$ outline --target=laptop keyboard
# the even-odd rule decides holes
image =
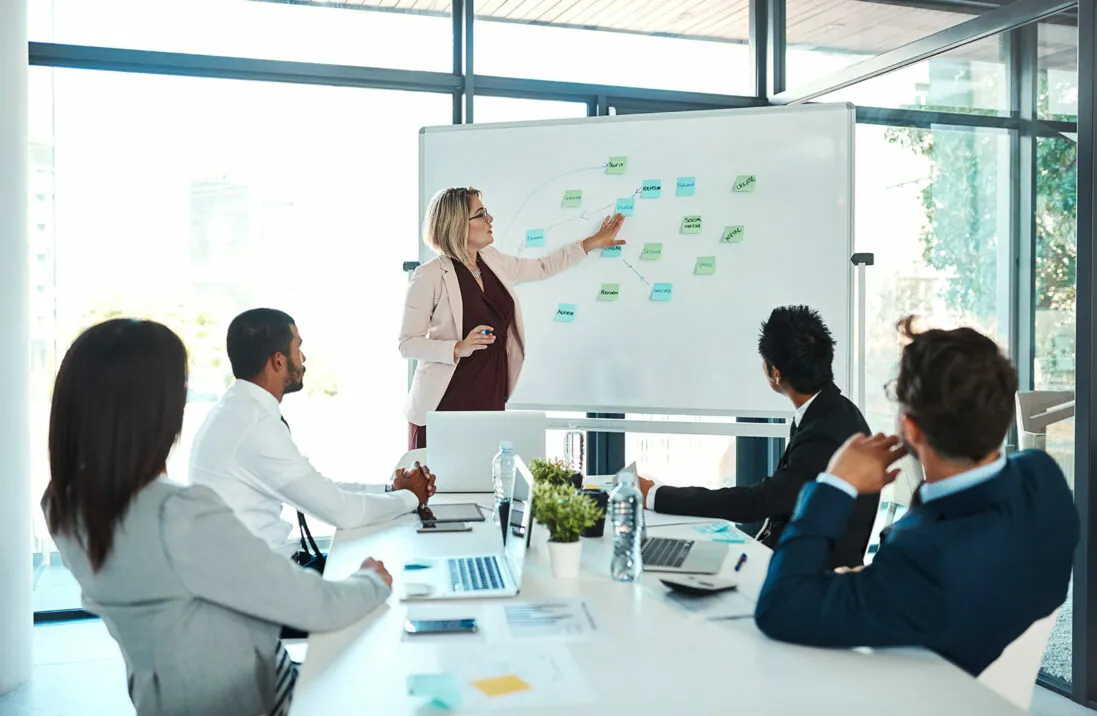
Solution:
[[[483,557],[455,558],[448,560],[448,564],[452,588],[453,592],[473,592],[502,589],[504,585],[498,566],[498,559],[493,556]]]
[[[689,540],[662,538],[650,538],[644,542],[642,549],[643,564],[647,566],[680,568],[686,559],[694,542]]]

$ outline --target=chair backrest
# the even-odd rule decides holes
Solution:
[[[420,464],[425,463],[427,450],[424,448],[410,451],[404,454],[396,465],[395,470],[411,468],[417,460]]]
[[[1060,610],[1056,609],[1052,614],[1035,622],[1019,637],[1005,648],[1000,657],[986,668],[978,677],[979,682],[992,689],[1025,711],[1029,711],[1036,681],[1044,652]]]

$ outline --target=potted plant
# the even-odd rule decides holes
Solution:
[[[532,504],[533,518],[547,527],[550,535],[549,550],[554,577],[571,580],[578,576],[581,554],[580,532],[595,523],[602,514],[595,502],[585,495],[579,494],[569,485],[552,484],[545,482],[536,486]]]
[[[529,466],[535,482],[539,484],[562,485],[569,485],[576,489],[582,488],[583,484],[582,475],[572,472],[563,460],[557,459],[548,460],[537,458],[532,460]]]

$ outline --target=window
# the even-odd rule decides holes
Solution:
[[[975,42],[939,56],[826,95],[818,101],[846,101],[860,105],[891,108],[914,108],[977,114],[1009,115],[1008,78],[1001,37],[997,36]]]
[[[586,103],[522,99],[488,96],[475,96],[474,101],[474,119],[476,123],[490,123],[577,118],[587,117],[587,107]]]
[[[449,96],[391,91],[31,68],[31,190],[51,197],[46,230],[31,236],[32,343],[35,357],[32,384],[33,494],[40,495],[49,477],[46,452],[50,391],[58,362],[73,338],[85,327],[112,316],[131,315],[161,320],[180,334],[190,353],[189,396],[183,434],[169,461],[169,475],[185,482],[190,444],[205,415],[232,380],[224,345],[227,325],[240,310],[262,305],[283,308],[297,319],[308,359],[305,392],[287,398],[283,408],[298,444],[323,473],[342,481],[383,482],[389,477],[407,437],[403,413],[408,366],[396,349],[400,315],[391,309],[403,298],[407,279],[399,264],[418,249],[418,130],[422,125],[446,123],[452,113]],[[39,518],[39,548],[49,547]]]
[[[866,418],[873,430],[893,432],[896,409],[882,387],[896,376],[901,345],[894,326],[904,315],[917,314],[925,325],[947,328],[969,324],[1008,347],[1008,242],[1010,221],[1009,134],[1004,131],[960,127],[902,128],[860,124],[857,128],[856,205],[856,250],[875,253],[875,265],[867,268]],[[920,479],[910,461],[904,461],[904,473],[896,483],[895,497],[903,502]]]
[[[789,48],[787,62],[788,84],[791,88],[961,23],[974,16],[968,13],[915,7],[904,7],[899,4],[865,0],[786,0],[786,38]],[[971,11],[970,5],[964,8]]]
[[[452,68],[452,25],[449,1],[348,4],[332,2],[299,3],[277,0],[29,0],[29,38],[34,41],[172,52],[449,72]]]
[[[625,464],[636,462],[638,471],[645,477],[673,486],[699,486],[716,489],[735,485],[736,438],[731,436],[651,433],[626,433]],[[662,415],[630,414],[626,418],[632,420],[698,422],[734,422],[732,418]]]
[[[476,3],[477,19],[474,36],[475,73],[549,80],[747,95],[753,92],[752,57],[748,46],[749,0],[683,5],[654,0],[620,3],[581,0],[569,3],[518,3],[490,0]]]
[[[1076,16],[1059,15],[1038,26],[1038,49],[1039,83],[1038,110],[1040,119],[1076,120],[1078,113],[1078,33]]]

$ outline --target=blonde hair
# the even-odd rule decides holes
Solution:
[[[458,187],[441,190],[431,199],[424,218],[423,233],[423,241],[436,253],[467,265],[470,260],[467,246],[469,229],[470,211],[469,205],[472,197],[480,197],[481,191],[471,187]]]

